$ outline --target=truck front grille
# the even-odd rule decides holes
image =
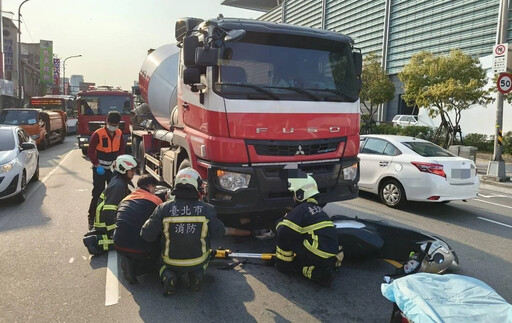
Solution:
[[[289,142],[277,142],[273,143],[269,142],[255,144],[253,145],[258,155],[265,156],[285,156],[306,155],[304,156],[325,154],[337,151],[341,139],[336,141],[326,140],[322,142],[316,140],[313,142],[309,141],[305,141],[301,143],[295,142],[287,143]]]

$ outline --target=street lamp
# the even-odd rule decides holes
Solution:
[[[18,94],[19,99],[22,99],[22,82],[21,77],[22,79],[21,64],[21,9],[22,5],[31,0],[25,0],[19,5],[18,12]]]
[[[80,55],[75,55],[67,57],[63,60],[63,92],[65,96],[67,94],[65,80],[65,75],[66,66],[65,68],[66,60],[73,58],[82,57],[81,53]]]

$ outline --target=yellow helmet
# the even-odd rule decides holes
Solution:
[[[288,181],[289,186],[288,190],[294,193],[295,199],[300,202],[301,202],[315,195],[319,194],[318,187],[316,182],[312,176],[308,175],[304,178],[289,178]]]
[[[197,171],[190,167],[188,167],[179,171],[176,176],[174,185],[177,189],[178,187],[183,185],[184,186],[188,184],[194,186],[195,190],[199,192],[201,188],[202,184],[202,180],[200,175]]]

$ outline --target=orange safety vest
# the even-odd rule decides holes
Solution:
[[[111,141],[111,139],[105,127],[102,127],[94,132],[98,134],[99,138],[98,144],[95,150],[107,153],[116,152],[120,150],[120,145],[122,133],[121,129],[116,129],[114,136]]]
[[[139,188],[138,188],[123,199],[123,201],[130,200],[144,199],[152,202],[157,206],[161,204],[162,200],[157,196],[143,189]]]

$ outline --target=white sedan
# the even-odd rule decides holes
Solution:
[[[428,141],[411,137],[387,135],[361,135],[359,155],[360,161],[360,171],[359,190],[378,194],[383,203],[390,207],[399,208],[404,206],[407,201],[440,202],[446,202],[454,200],[464,200],[477,197],[480,183],[475,163],[471,160],[456,156],[444,149]]]
[[[12,198],[18,202],[23,202],[26,198],[26,185],[30,180],[37,181],[39,177],[39,153],[37,149],[35,141],[21,128],[17,126],[0,125],[0,199]]]

